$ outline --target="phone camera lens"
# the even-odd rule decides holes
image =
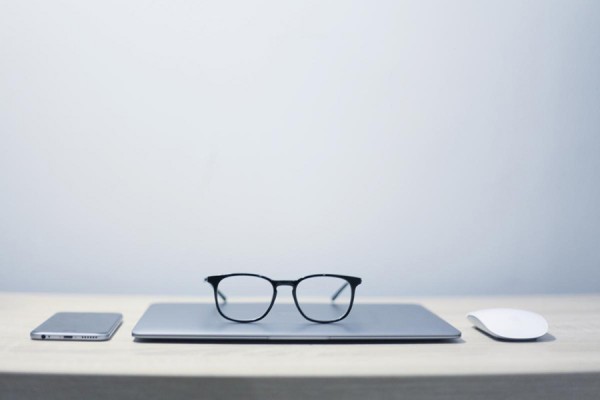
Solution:
[[[46,335],[42,335],[41,338],[44,339],[46,338]]]

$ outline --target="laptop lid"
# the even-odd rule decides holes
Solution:
[[[250,323],[241,323],[229,321],[220,316],[214,304],[202,303],[160,303],[151,305],[133,329],[132,334],[136,339],[171,340],[208,340],[212,341],[279,340],[319,341],[328,340],[435,340],[460,338],[461,332],[422,306],[415,304],[355,304],[349,316],[345,319],[335,323],[323,324],[310,322],[302,317],[294,304],[275,304],[269,314],[261,321]]]

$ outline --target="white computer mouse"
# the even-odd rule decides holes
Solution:
[[[541,315],[528,311],[516,309],[500,308],[486,309],[472,312],[467,315],[468,320],[477,328],[487,333],[493,337],[506,340],[531,340],[536,339],[544,335],[548,332],[548,323]]]

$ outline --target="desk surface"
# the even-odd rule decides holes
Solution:
[[[205,298],[150,296],[71,295],[53,294],[0,293],[0,374],[18,379],[18,376],[84,376],[234,378],[379,378],[384,379],[473,377],[512,376],[555,376],[568,375],[586,377],[586,382],[600,382],[600,295],[570,296],[423,298],[388,298],[378,300],[421,303],[463,332],[461,341],[446,343],[370,344],[249,344],[147,343],[133,342],[131,330],[150,303],[167,301],[171,302],[210,301]],[[105,342],[30,341],[29,332],[56,311],[110,311],[124,313],[124,323],[111,341]],[[548,320],[551,333],[538,342],[498,342],[476,331],[464,317],[468,311],[491,307],[523,308],[540,313]],[[4,388],[15,389],[5,377]]]

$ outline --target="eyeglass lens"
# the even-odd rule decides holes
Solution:
[[[296,297],[299,307],[304,315],[312,319],[320,321],[331,321],[339,319],[346,314],[351,305],[351,288],[347,287],[347,281],[341,278],[322,276],[303,279],[296,288]],[[340,291],[334,301],[332,298]]]
[[[272,284],[267,280],[261,277],[240,275],[227,277],[219,282],[218,290],[226,296],[226,301],[218,296],[219,306],[222,313],[231,319],[243,321],[250,321],[259,318],[266,313],[271,304],[274,291]],[[249,300],[253,303],[248,304]]]

